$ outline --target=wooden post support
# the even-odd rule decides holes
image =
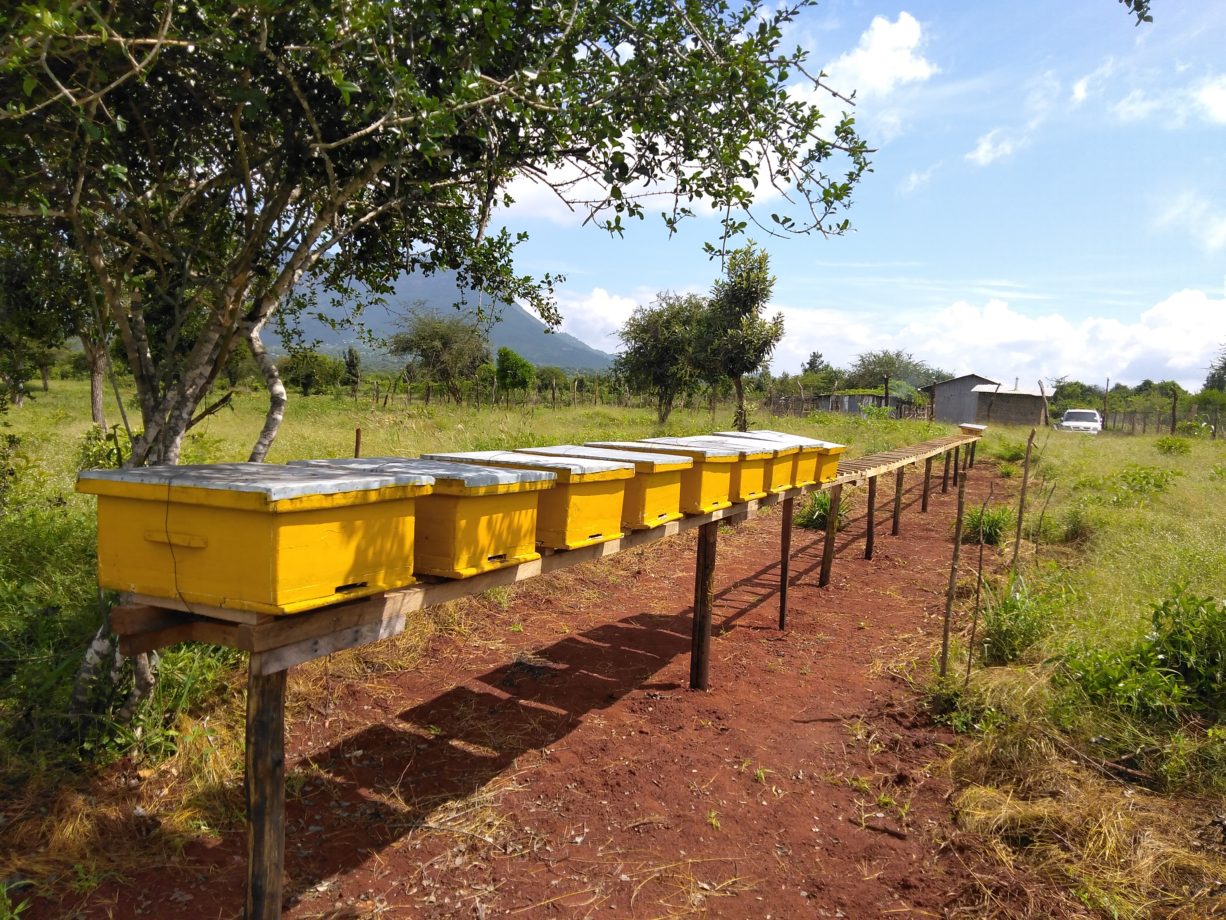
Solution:
[[[900,532],[903,493],[904,489],[904,478],[905,468],[901,467],[896,471],[895,478],[895,488],[892,523],[891,530],[891,535],[898,536]]]
[[[875,531],[875,513],[877,486],[877,476],[870,476],[868,480],[868,487],[866,521],[866,532],[864,558],[869,561],[873,558]]]
[[[953,607],[956,594],[957,578],[963,530],[966,483],[966,477],[963,477],[959,486],[952,558],[944,612],[939,670],[940,677],[944,678],[948,671],[948,661]]]
[[[690,685],[691,689],[707,691],[709,684],[709,665],[717,538],[719,522],[713,521],[699,527],[696,562]]]
[[[246,722],[245,783],[248,826],[248,879],[244,920],[278,920],[282,915],[282,898],[284,867],[285,806],[284,720],[287,670],[265,675],[257,674],[253,660],[249,673]]]
[[[977,441],[972,441],[969,447],[969,454],[967,468],[974,468],[976,453]]]
[[[837,483],[830,490],[830,498],[827,515],[825,538],[819,581],[819,587],[826,587],[830,580],[835,548],[835,542],[839,508],[841,499],[842,485]]]
[[[950,472],[951,455],[949,451],[944,452],[944,464],[942,477],[941,492],[944,494],[948,492]]]
[[[929,509],[929,502],[931,491],[931,482],[933,462],[934,458],[930,457],[925,460],[924,476],[922,490],[921,511],[926,513]]]
[[[789,582],[790,552],[791,534],[793,526],[794,506],[794,498],[785,498],[782,503],[779,609],[779,628],[782,632],[786,627],[787,601]]]
[[[362,429],[358,426],[355,430],[354,453],[354,458],[361,458]]]
[[[960,446],[955,446],[953,454],[953,483],[955,487],[958,486],[960,479]]]

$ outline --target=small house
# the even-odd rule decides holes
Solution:
[[[954,424],[977,420],[978,396],[974,389],[984,384],[991,388],[998,385],[996,381],[976,374],[966,374],[961,376],[934,383],[921,389],[929,395],[930,407],[930,417],[935,420]]]
[[[1047,404],[1042,390],[1037,387],[1023,387],[1016,378],[1012,389],[995,383],[976,384],[972,389],[977,401],[973,418],[976,423],[988,425],[1010,425],[1042,427],[1048,423]],[[967,421],[971,419],[965,418],[960,421]]]

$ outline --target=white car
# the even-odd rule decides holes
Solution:
[[[1099,412],[1093,409],[1071,409],[1064,411],[1060,421],[1055,425],[1056,430],[1097,435],[1102,431],[1102,419]]]

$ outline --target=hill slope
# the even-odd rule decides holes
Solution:
[[[470,304],[478,304],[500,318],[490,329],[491,349],[507,346],[537,366],[552,365],[574,370],[605,370],[612,364],[613,356],[589,346],[569,334],[548,332],[544,323],[517,304],[484,303],[479,295],[469,294],[467,299]],[[384,305],[369,306],[363,313],[362,322],[366,329],[377,338],[386,339],[399,330],[413,313],[428,312],[445,315],[457,312],[455,306],[461,295],[453,276],[444,274],[427,277],[414,274],[402,277]],[[301,326],[306,343],[318,342],[321,350],[337,354],[352,344],[362,353],[368,364],[395,363],[395,359],[361,341],[355,329],[336,330],[313,315],[302,317]],[[337,305],[319,311],[339,318],[345,312]],[[270,337],[270,345],[280,349],[281,344],[273,333]],[[471,308],[464,308],[471,315]]]

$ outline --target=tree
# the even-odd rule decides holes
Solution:
[[[769,254],[751,244],[728,254],[725,277],[715,283],[711,297],[698,325],[696,352],[704,375],[713,382],[723,379],[731,380],[736,396],[736,410],[734,425],[739,432],[747,430],[748,421],[744,397],[744,376],[761,368],[783,336],[783,315],[777,312],[769,321],[762,314],[771,296],[775,279],[769,272]]]
[[[949,373],[917,359],[911,354],[900,349],[864,352],[856,357],[851,367],[847,370],[843,385],[848,388],[874,388],[882,385],[884,378],[888,377],[892,380],[904,381],[917,389],[930,383],[950,377]]]
[[[393,335],[388,348],[393,355],[411,357],[413,361],[414,376],[423,382],[441,384],[457,405],[462,399],[464,382],[474,377],[479,366],[489,361],[489,344],[486,332],[471,319],[458,314],[443,316],[422,312],[409,318],[405,331]]]
[[[812,351],[802,367],[801,374],[820,375],[832,371],[833,367],[824,358],[821,353],[817,351]]]
[[[795,207],[760,227],[773,234],[842,233],[853,187],[867,168],[867,150],[848,115],[828,125],[813,99],[845,100],[806,70],[805,54],[783,49],[784,34],[807,0],[776,8],[755,0],[733,7],[722,0],[614,0],[577,7],[492,0],[476,6],[440,0],[260,3],[253,0],[122,0],[100,5],[68,0],[34,0],[0,14],[0,217],[66,236],[88,266],[135,380],[143,428],[134,440],[131,464],[175,462],[186,430],[233,350],[246,342],[264,372],[271,405],[251,457],[262,460],[279,426],[287,397],[260,333],[303,282],[347,295],[356,279],[379,294],[400,271],[457,269],[461,283],[500,299],[524,301],[555,323],[550,278],[519,277],[511,265],[517,236],[489,226],[509,179],[525,175],[544,183],[612,234],[649,212],[659,195],[668,227],[709,208],[724,215],[718,248],[754,221],[753,188],[765,174]]]
[[[618,333],[624,347],[616,360],[616,367],[632,389],[649,394],[655,403],[658,423],[664,424],[673,410],[677,397],[693,391],[699,382],[700,375],[695,352],[695,335],[707,306],[705,298],[693,294],[683,295],[661,292],[652,305],[637,307]]]
[[[1203,385],[1205,389],[1226,391],[1226,346],[1220,352],[1210,368]]]
[[[340,381],[341,385],[353,389],[355,393],[361,382],[362,372],[361,357],[355,347],[348,346],[343,357],[345,369]]]
[[[506,394],[506,399],[509,405],[511,393],[520,390],[526,391],[532,387],[535,376],[535,368],[531,363],[509,348],[503,346],[498,349],[496,363],[496,379],[498,389]]]
[[[542,395],[548,392],[551,400],[551,405],[556,407],[558,388],[565,389],[569,381],[568,375],[562,368],[554,366],[544,366],[536,368],[536,380],[538,393]]]
[[[300,387],[303,397],[328,391],[339,384],[345,372],[345,363],[339,359],[314,351],[297,351],[282,360],[279,370],[280,375],[288,385]]]

